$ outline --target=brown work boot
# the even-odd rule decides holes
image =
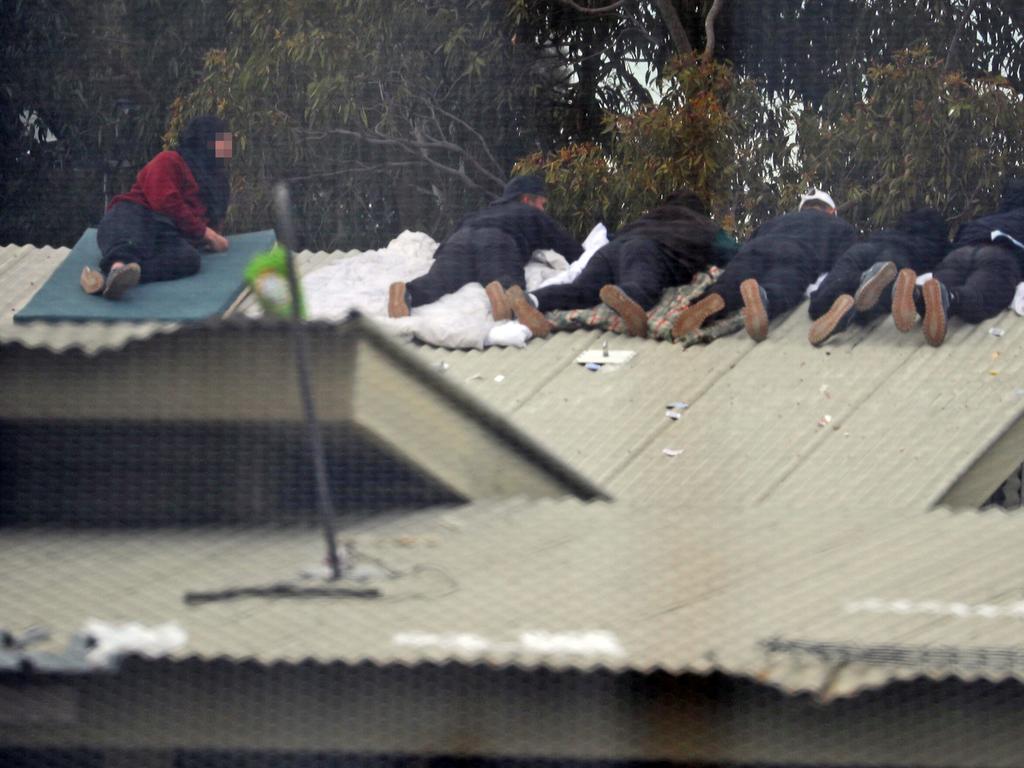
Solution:
[[[843,330],[847,327],[854,314],[855,298],[848,294],[842,294],[837,297],[828,311],[812,323],[808,336],[809,342],[814,346],[819,346],[834,334]]]
[[[948,323],[948,317],[951,300],[949,292],[941,282],[933,278],[928,280],[922,288],[925,307],[923,318],[923,333],[928,343],[933,346],[938,346],[942,344],[946,335]]]
[[[141,276],[141,267],[136,263],[129,263],[113,267],[108,273],[103,291],[103,297],[108,299],[115,300],[119,298],[129,289],[139,284]]]
[[[741,282],[740,290],[744,305],[743,314],[745,326],[749,336],[758,343],[767,337],[769,321],[767,310],[767,294],[754,277]]]
[[[899,271],[894,287],[891,312],[895,324],[898,330],[905,333],[912,329],[917,319],[918,314],[914,296],[915,292],[917,275],[912,269],[906,268]]]
[[[602,302],[612,308],[624,321],[628,335],[637,337],[646,338],[647,334],[647,314],[642,307],[629,297],[617,286],[609,284],[602,287],[599,293]]]
[[[497,281],[492,281],[485,287],[485,291],[490,302],[493,320],[498,321],[510,320],[512,316],[511,308],[504,287]]]
[[[890,261],[876,263],[863,273],[859,286],[854,296],[854,305],[859,312],[865,312],[873,308],[878,302],[883,292],[897,277],[897,268],[895,263]]]
[[[406,292],[406,283],[401,281],[391,283],[389,288],[388,309],[388,316],[391,318],[398,318],[410,316],[410,310],[407,304],[405,296]]]
[[[90,295],[94,295],[102,292],[105,285],[105,278],[102,272],[87,266],[83,268],[80,277],[80,284],[84,292]]]
[[[673,338],[678,339],[696,331],[701,327],[708,317],[724,309],[725,303],[721,295],[713,293],[686,307],[682,311],[674,323],[671,331]]]
[[[517,320],[528,328],[534,336],[543,338],[549,335],[554,326],[544,317],[542,312],[534,305],[519,286],[513,285],[505,291],[506,297]]]

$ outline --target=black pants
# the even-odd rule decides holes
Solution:
[[[819,287],[810,296],[809,312],[811,319],[817,319],[828,311],[836,299],[842,294],[854,295],[859,287],[862,273],[877,263],[891,261],[895,263],[897,269],[914,268],[909,255],[905,249],[888,245],[865,242],[854,245],[840,256]],[[875,307],[857,318],[863,321],[877,315],[891,312],[893,284],[889,284],[884,291]]]
[[[418,306],[431,303],[469,283],[478,282],[484,286],[493,281],[498,281],[505,289],[515,285],[525,287],[525,264],[533,254],[524,254],[514,238],[498,229],[488,228],[466,228],[458,230],[437,249],[432,266],[426,274],[409,282],[407,286],[410,301],[409,306]]]
[[[934,270],[933,277],[946,286],[956,296],[950,307],[950,313],[969,323],[979,323],[1004,311],[1012,302],[1017,284],[1022,280],[1020,264],[1011,247],[998,245],[975,245],[959,247],[947,255]]]
[[[592,307],[600,303],[599,291],[605,285],[613,283],[645,310],[650,310],[660,299],[666,288],[685,282],[693,277],[678,261],[664,254],[656,242],[643,238],[611,241],[595,253],[575,281],[571,283],[546,287],[533,292],[541,311]]]
[[[193,275],[200,270],[200,253],[181,233],[169,218],[155,213],[142,206],[127,202],[121,202],[112,207],[98,225],[97,239],[101,254],[100,269],[107,274],[114,262],[137,263],[141,267],[141,282],[151,282],[171,280]]]
[[[740,284],[747,279],[755,278],[768,296],[768,316],[773,318],[790,310],[802,301],[807,287],[817,279],[813,256],[802,243],[791,238],[767,236],[746,242],[731,260],[708,294],[717,293],[724,299],[725,306],[720,315],[734,311],[743,306]]]

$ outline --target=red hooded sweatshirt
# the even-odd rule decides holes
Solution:
[[[121,202],[135,203],[170,218],[185,237],[193,241],[202,241],[208,223],[206,207],[201,198],[198,185],[189,167],[179,153],[172,151],[162,151],[141,169],[130,192],[113,197],[109,207]]]

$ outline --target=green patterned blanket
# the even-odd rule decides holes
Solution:
[[[711,267],[710,271],[696,274],[690,284],[666,289],[660,301],[648,313],[648,338],[672,341],[671,328],[680,312],[695,300],[699,299],[722,271],[716,267]],[[553,311],[546,313],[546,317],[555,324],[556,330],[567,331],[582,329],[597,329],[624,333],[624,322],[609,306],[601,304],[591,308]],[[707,342],[743,329],[743,321],[740,313],[734,313],[722,318],[679,340],[684,347]]]

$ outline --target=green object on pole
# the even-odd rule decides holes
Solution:
[[[265,313],[285,319],[291,319],[294,313],[292,303],[292,292],[289,285],[288,254],[285,248],[280,242],[276,242],[271,250],[255,255],[245,269],[245,278]],[[295,285],[295,294],[297,298],[298,315],[301,319],[306,317],[305,307],[300,287]]]

